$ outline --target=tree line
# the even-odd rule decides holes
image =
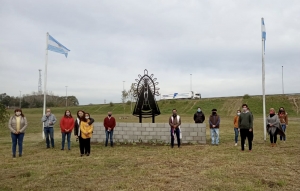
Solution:
[[[26,94],[20,97],[10,96],[5,93],[0,94],[0,103],[6,107],[7,108],[42,108],[43,106],[44,94],[39,93],[35,92],[32,92],[32,94]],[[46,96],[47,102],[46,107],[61,107],[66,106],[66,96],[59,96],[55,95],[51,92],[49,92]],[[79,104],[78,99],[74,96],[68,96],[67,99],[67,105],[70,106],[78,106]]]

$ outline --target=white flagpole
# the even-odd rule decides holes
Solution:
[[[265,94],[265,40],[266,39],[262,38],[262,85],[263,101],[263,120],[264,136],[264,141],[266,141],[266,111]],[[261,20],[261,23],[263,23],[263,17]]]
[[[43,111],[43,115],[45,115],[46,107],[46,102],[47,86],[46,88],[47,84],[47,70],[48,54],[48,43],[49,35],[47,31],[46,38],[46,49],[45,64],[44,80],[44,96]],[[44,130],[44,122],[42,125],[42,135],[43,139],[45,139]]]

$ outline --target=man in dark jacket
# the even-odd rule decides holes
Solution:
[[[198,107],[197,111],[194,115],[194,119],[195,123],[203,123],[205,120],[205,116],[200,107]]]
[[[217,113],[217,109],[212,109],[212,114],[210,115],[209,122],[210,128],[211,140],[211,144],[214,145],[219,145],[219,133],[220,119],[219,115]]]
[[[253,120],[252,113],[249,112],[247,104],[243,104],[242,107],[242,112],[239,117],[238,126],[240,131],[241,141],[241,150],[244,151],[245,142],[246,138],[248,139],[249,149],[250,152],[252,149],[253,131]]]

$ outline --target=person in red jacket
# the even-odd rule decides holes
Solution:
[[[105,116],[104,123],[105,130],[106,136],[106,140],[105,145],[107,148],[108,141],[109,136],[110,138],[111,147],[113,147],[113,132],[116,125],[116,121],[114,117],[112,117],[112,112],[108,112],[108,116],[106,118]]]
[[[64,115],[60,121],[60,125],[62,136],[62,146],[61,150],[64,150],[65,141],[65,137],[67,136],[68,148],[69,151],[70,149],[71,144],[70,142],[71,134],[74,127],[74,120],[72,116],[70,111],[68,110],[66,110]]]

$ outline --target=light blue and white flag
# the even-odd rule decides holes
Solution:
[[[265,53],[265,47],[266,35],[266,31],[265,27],[264,18],[262,18],[261,21],[261,27],[262,35],[262,39],[264,43],[264,48],[263,46],[264,50],[264,55]]]
[[[261,25],[262,35],[262,40],[266,40],[266,31],[264,22],[264,18],[262,18],[261,23],[262,21]]]
[[[48,41],[48,50],[63,54],[67,57],[68,53],[70,50],[68,49],[56,40],[50,35],[47,36],[49,36]]]

